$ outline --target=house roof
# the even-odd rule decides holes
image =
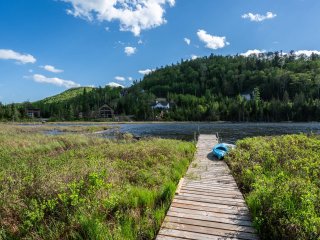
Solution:
[[[113,111],[113,109],[109,106],[106,104],[102,106],[98,109],[101,110],[99,109],[107,108]]]

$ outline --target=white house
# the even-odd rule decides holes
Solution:
[[[251,99],[251,94],[248,93],[244,94],[245,93],[241,94],[242,97],[248,101],[252,100]]]
[[[170,103],[165,100],[167,99],[157,99],[155,103],[153,105],[152,103],[152,107],[151,105],[152,109],[166,109],[166,110],[170,109]]]

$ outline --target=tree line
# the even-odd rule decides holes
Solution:
[[[297,56],[293,51],[287,54],[276,52],[264,53],[247,57],[239,55],[233,56],[219,56],[213,55],[193,60],[182,60],[175,64],[161,67],[146,76],[140,81],[135,81],[131,87],[125,89],[106,87],[95,88],[88,91],[84,87],[78,95],[72,98],[60,101],[41,101],[33,103],[0,105],[0,119],[17,119],[25,117],[23,112],[27,104],[41,109],[43,117],[61,120],[76,120],[80,119],[89,120],[93,118],[92,113],[98,110],[102,105],[107,104],[114,109],[117,115],[133,115],[136,120],[153,120],[160,110],[153,110],[150,105],[158,98],[166,98],[171,104],[170,110],[162,112],[163,120],[192,121],[214,121],[218,120],[237,121],[320,121],[320,56],[315,54],[310,56],[302,55]]]

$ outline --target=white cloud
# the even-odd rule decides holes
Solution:
[[[128,77],[129,82],[130,81],[133,81],[133,78],[132,77]]]
[[[22,54],[9,49],[0,49],[0,59],[9,60],[15,60],[19,63],[25,64],[28,63],[35,63],[36,61],[36,60],[32,55],[28,54]]]
[[[125,47],[124,51],[128,57],[129,56],[130,56],[136,53],[137,49],[134,47]]]
[[[79,86],[81,85],[74,82],[69,80],[64,80],[59,78],[53,77],[55,78],[50,78],[43,75],[38,74],[34,74],[32,77],[32,79],[36,82],[41,83],[45,83],[52,84],[58,86],[69,88],[81,87]]]
[[[109,32],[110,30],[110,28],[109,27],[105,27],[105,31]]]
[[[251,55],[258,55],[262,53],[265,53],[266,51],[267,50],[262,50],[255,49],[251,50],[248,50],[247,52],[239,54],[246,57],[247,57]]]
[[[107,84],[107,86],[114,87],[120,87],[124,88],[124,86],[120,84],[113,82],[111,82]]]
[[[186,38],[184,38],[185,43],[188,45],[190,45],[191,41],[190,39]]]
[[[191,57],[192,60],[194,60],[198,58],[199,58],[199,56],[192,54]]]
[[[126,80],[125,77],[120,76],[116,76],[114,79],[118,81],[125,81]]]
[[[309,57],[313,54],[312,53],[319,55],[320,55],[320,51],[316,50],[297,50],[299,51],[295,51],[295,55],[299,56],[301,55],[305,55]]]
[[[172,8],[175,4],[175,0],[60,0],[72,4],[72,9],[68,9],[67,13],[77,17],[83,18],[89,21],[97,20],[101,22],[106,21],[112,21],[116,20],[120,22],[120,31],[131,31],[135,36],[139,36],[142,30],[146,30],[154,28],[166,23],[164,16],[165,12],[165,8],[168,3]]]
[[[143,41],[140,39],[139,38],[138,44],[143,44]]]
[[[241,17],[244,19],[249,19],[251,21],[257,22],[261,22],[265,20],[275,18],[277,15],[271,12],[267,12],[266,15],[255,14],[251,13],[243,14]]]
[[[143,70],[139,70],[138,72],[143,75],[145,75],[149,74],[155,70],[153,69],[147,69]]]
[[[28,71],[29,73],[33,73],[33,69],[29,69]]]
[[[47,71],[54,73],[60,73],[64,71],[60,69],[56,69],[54,66],[48,65],[44,65],[46,66],[39,66],[42,68],[46,70]]]
[[[200,40],[205,43],[207,48],[212,49],[217,49],[225,47],[225,46],[230,44],[230,43],[226,41],[226,37],[221,37],[208,34],[205,30],[200,30],[202,29],[198,30],[197,34]]]

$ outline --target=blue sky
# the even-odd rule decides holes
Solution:
[[[229,55],[251,52],[283,50],[285,53],[291,50],[315,51],[320,50],[320,13],[320,0],[314,0],[159,0],[12,0],[0,1],[0,101],[6,103],[38,100],[61,92],[71,87],[82,86],[104,86],[112,82],[130,87],[132,80],[143,78],[143,74],[158,67],[194,57],[215,54]]]

